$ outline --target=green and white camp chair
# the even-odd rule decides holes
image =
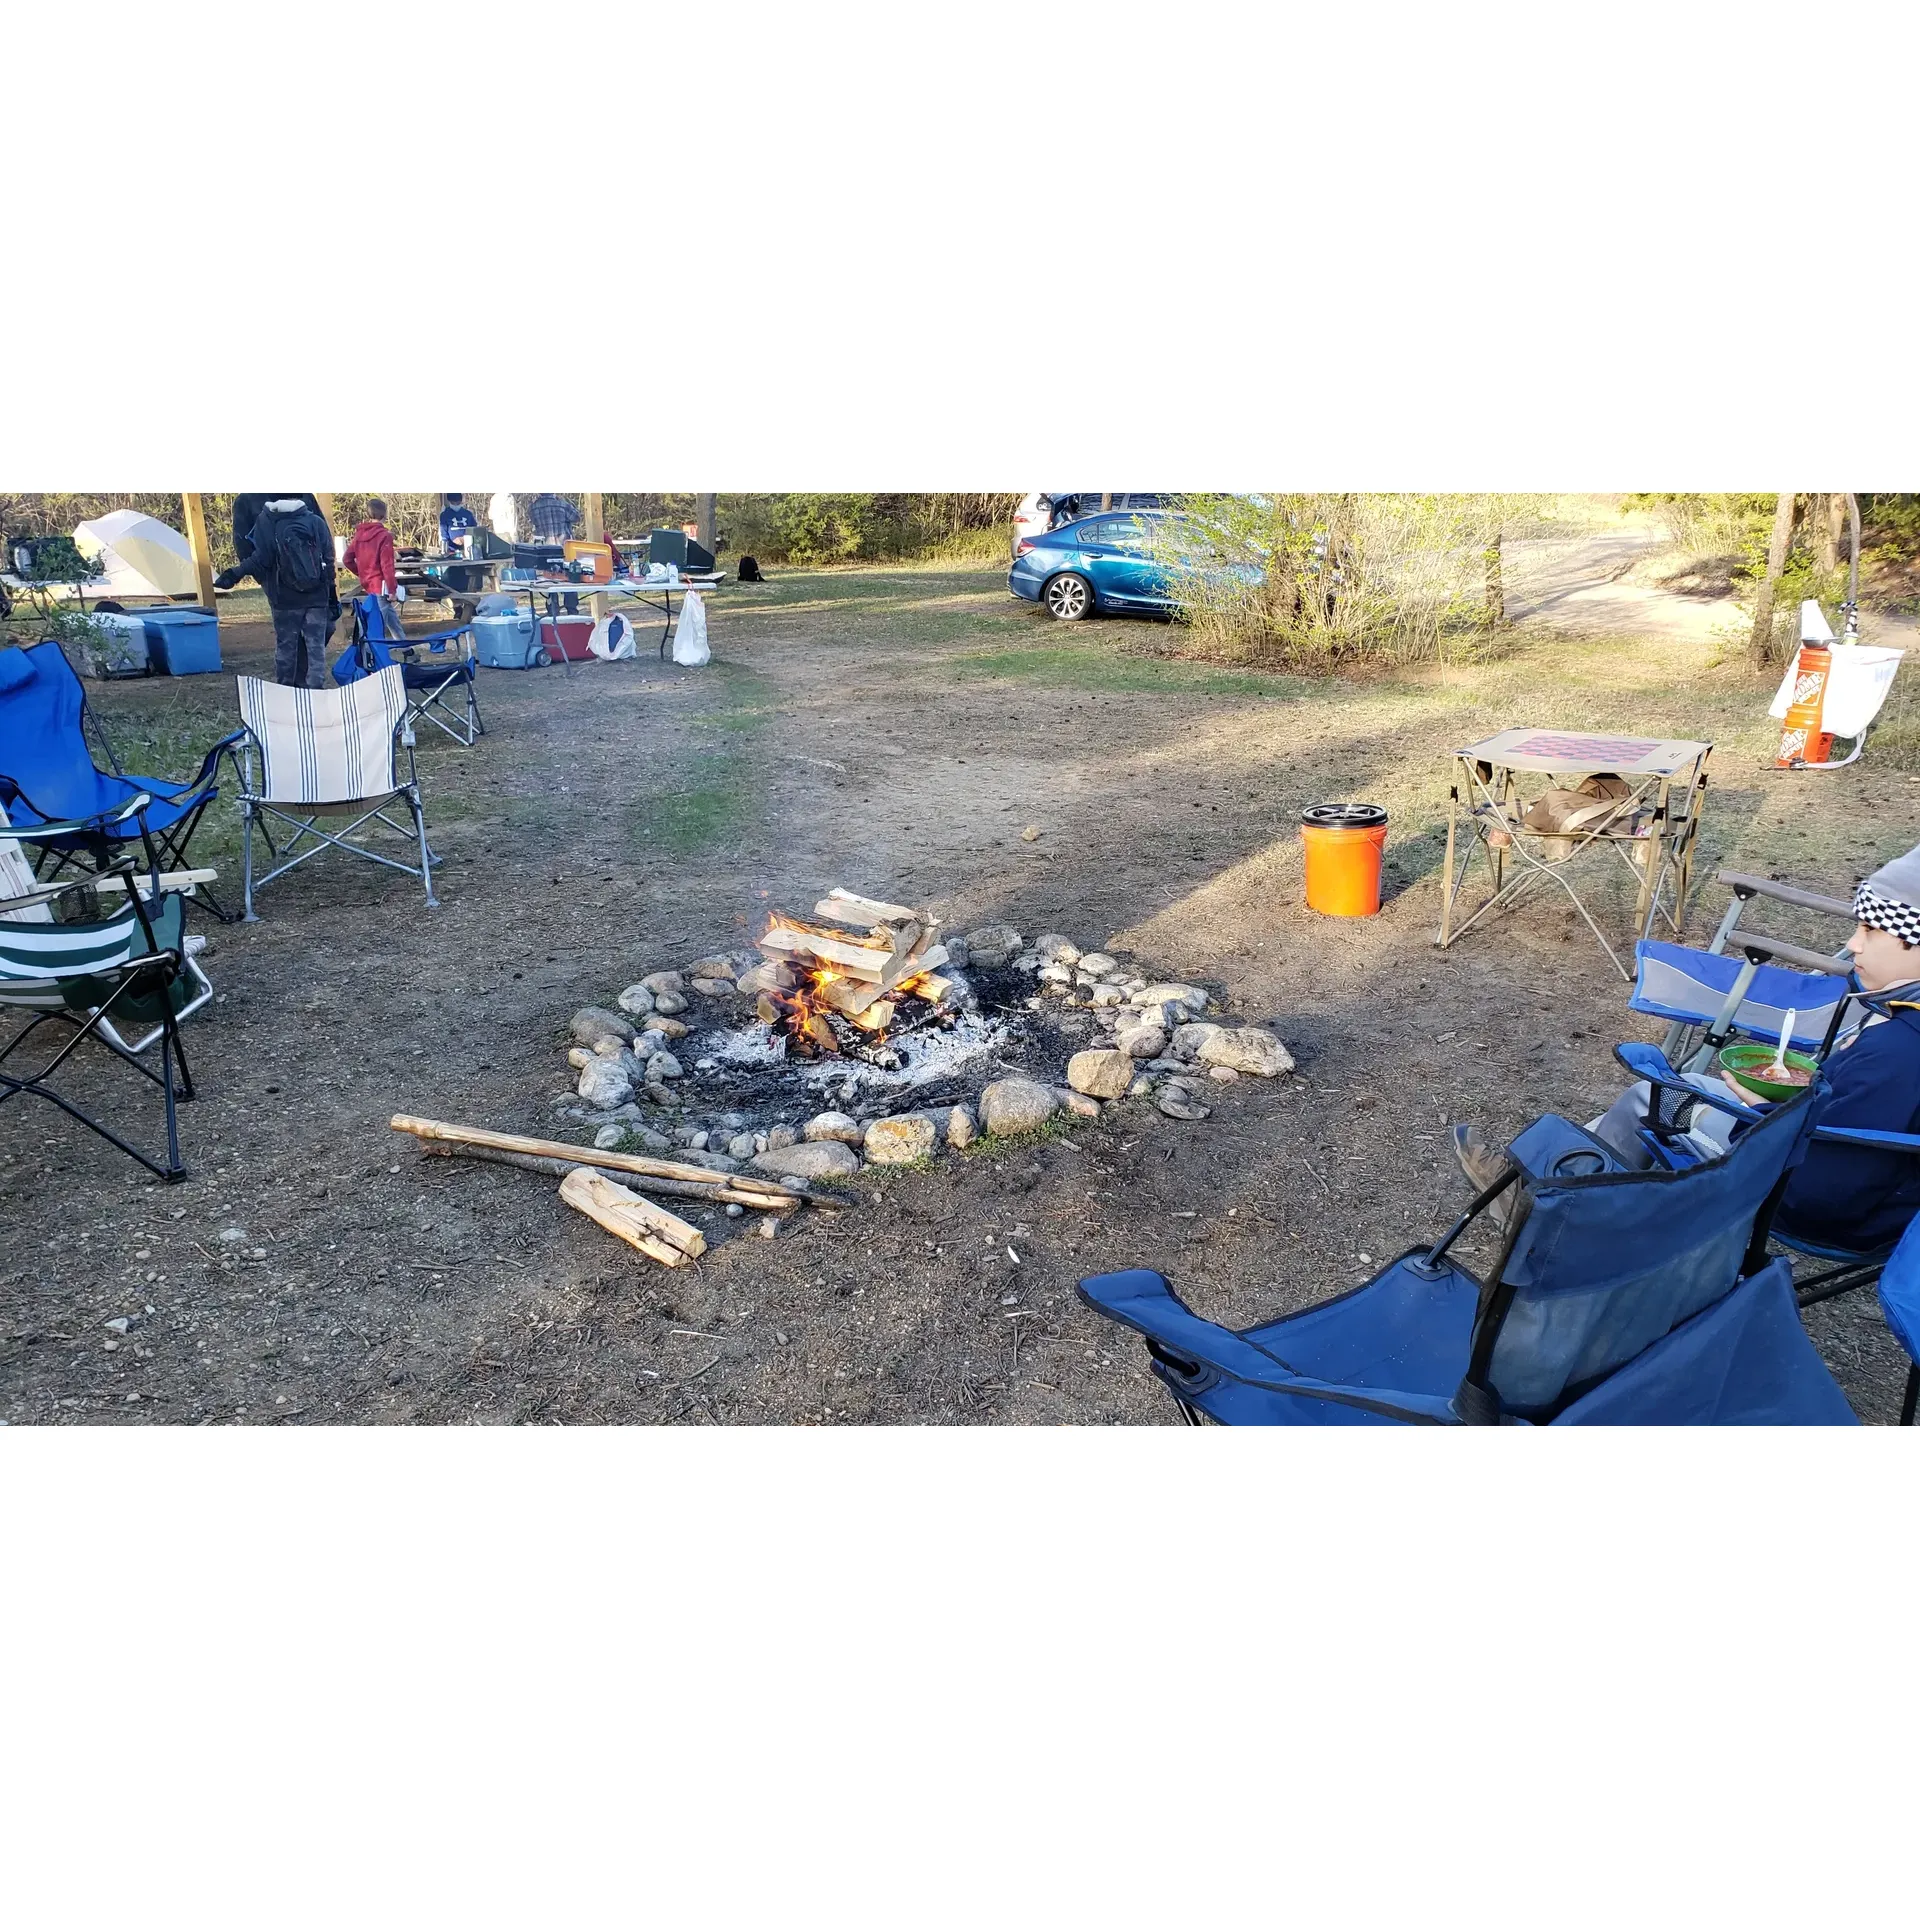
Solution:
[[[399,667],[389,667],[338,688],[287,687],[242,676],[237,685],[246,737],[240,748],[245,919],[255,921],[254,892],[330,846],[423,879],[428,907],[437,906],[430,868],[439,861],[428,845],[407,699]],[[417,867],[354,842],[349,836],[374,822],[418,846]],[[277,865],[257,877],[254,870],[253,834],[257,822]],[[401,823],[386,810],[399,799],[410,808],[411,825]],[[319,817],[352,813],[336,833],[322,828]],[[274,843],[274,820],[295,829],[283,847]],[[399,751],[405,749],[407,774],[401,778]],[[310,835],[316,844],[294,852]]]
[[[184,1178],[178,1139],[176,1103],[194,1095],[178,1024],[212,998],[211,984],[185,948],[182,892],[162,893],[153,870],[142,872],[125,856],[105,871],[41,886],[21,848],[101,822],[54,821],[32,827],[14,826],[0,808],[0,1009],[26,1013],[26,1025],[0,1048],[0,1105],[27,1093],[48,1100],[167,1182]],[[166,1135],[166,1161],[155,1160],[46,1082],[92,1037],[163,1092]],[[49,1023],[74,1028],[50,1061],[31,1073],[11,1065],[24,1041]],[[151,803],[152,795],[140,792],[103,821],[107,826],[121,826]],[[114,1023],[114,1017],[151,1026],[145,1037],[130,1041]],[[138,1056],[158,1042],[158,1071]]]

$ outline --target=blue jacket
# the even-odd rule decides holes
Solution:
[[[1787,1235],[1825,1245],[1864,1250],[1893,1242],[1920,1209],[1920,1156],[1845,1144],[1816,1142],[1789,1182],[1774,1223]],[[1826,1067],[1834,1097],[1821,1117],[1821,1125],[1920,1134],[1920,986],[1906,984],[1867,1001],[1888,1017],[1858,1031],[1852,1042],[1835,1048]]]

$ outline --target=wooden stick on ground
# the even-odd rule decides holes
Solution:
[[[640,1252],[662,1264],[675,1268],[705,1251],[705,1239],[696,1228],[638,1194],[619,1186],[591,1168],[577,1167],[562,1180],[559,1192],[564,1202]]]
[[[802,1195],[784,1190],[777,1196],[729,1185],[721,1186],[636,1174],[619,1169],[596,1169],[621,1185],[637,1191],[713,1204],[736,1204],[749,1209],[767,1211],[790,1211],[802,1205]],[[569,1165],[549,1158],[455,1142],[421,1141],[422,1153],[433,1156],[458,1157],[510,1166],[556,1179],[564,1177]]]
[[[390,1118],[390,1128],[426,1141],[487,1148],[594,1167],[682,1181],[707,1187],[739,1190],[776,1196],[797,1196],[810,1204],[837,1208],[853,1205],[850,1197],[787,1187],[783,1183],[740,1172],[723,1172],[680,1161],[576,1146],[568,1143],[434,1121],[398,1113]]]

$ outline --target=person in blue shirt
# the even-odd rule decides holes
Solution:
[[[448,493],[439,515],[439,534],[442,551],[450,553],[458,551],[458,544],[462,536],[478,527],[478,516],[464,504],[462,493]]]
[[[1857,889],[1853,903],[1857,926],[1848,947],[1867,1017],[1831,1051],[1824,1071],[1833,1096],[1821,1117],[1822,1126],[1920,1135],[1920,846],[1871,874]],[[1870,1252],[1891,1244],[1920,1211],[1920,1155],[1817,1140],[1789,1179],[1774,1223],[1792,1238],[1848,1251]],[[1630,1167],[1645,1168],[1652,1159],[1636,1131],[1646,1114],[1646,1088],[1636,1086],[1588,1126]],[[1452,1139],[1463,1171],[1482,1190],[1506,1170],[1507,1155],[1467,1127],[1455,1126]],[[1703,1105],[1680,1115],[1694,1144],[1712,1157],[1723,1151],[1738,1121]],[[1747,1105],[1760,1106],[1762,1099],[1722,1073],[1718,1082],[1690,1075],[1701,1087],[1717,1091],[1722,1084]],[[1506,1212],[1509,1194],[1494,1203],[1497,1214]]]

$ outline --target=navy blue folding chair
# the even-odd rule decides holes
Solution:
[[[392,664],[400,667],[411,718],[429,722],[460,744],[472,746],[485,731],[475,688],[477,665],[474,638],[470,624],[417,639],[388,630],[378,598],[369,594],[354,602],[354,636],[331,670],[336,683],[343,686]]]
[[[42,828],[59,822],[68,830],[41,838],[34,854],[41,875],[50,878],[75,861],[102,871],[145,836],[158,850],[163,870],[186,870],[192,837],[216,793],[217,760],[243,737],[236,731],[210,749],[192,780],[176,781],[121,773],[103,729],[89,710],[84,686],[57,642],[45,641],[29,647],[0,649],[0,798],[17,828]],[[187,898],[224,921],[234,917],[203,888]],[[88,730],[100,740],[114,771],[102,772],[93,759]],[[149,805],[129,816],[126,803],[138,792],[151,796]]]
[[[1769,1217],[1828,1096],[1821,1083],[1757,1116],[1722,1157],[1680,1169],[1626,1170],[1605,1142],[1557,1115],[1537,1120],[1510,1145],[1511,1170],[1483,1192],[1439,1242],[1404,1253],[1359,1288],[1308,1310],[1235,1332],[1191,1313],[1162,1274],[1138,1269],[1084,1280],[1079,1291],[1093,1308],[1142,1334],[1154,1369],[1188,1420],[1240,1424],[1851,1424],[1855,1417],[1798,1320],[1786,1260],[1765,1254]],[[1496,1265],[1483,1281],[1449,1251],[1469,1223],[1509,1188],[1516,1195]]]

